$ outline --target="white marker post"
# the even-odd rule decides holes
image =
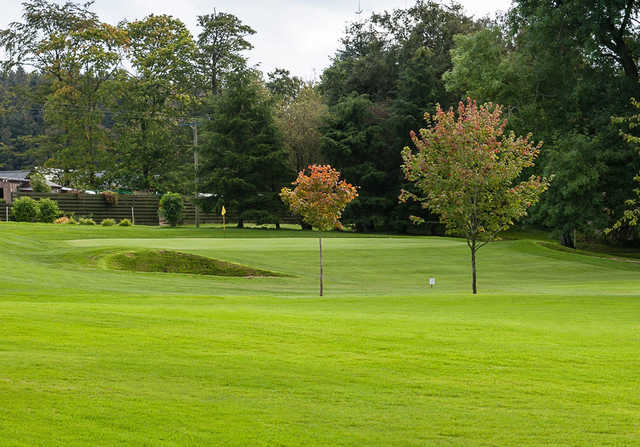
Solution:
[[[433,288],[435,285],[435,278],[430,276],[429,281],[430,288]]]

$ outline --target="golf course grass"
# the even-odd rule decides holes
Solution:
[[[324,235],[325,297],[318,297],[318,242],[316,233],[293,230],[115,227],[0,223],[0,446],[429,446],[433,445],[526,446],[640,445],[640,263],[557,250],[534,240],[516,238],[490,244],[478,252],[479,295],[472,296],[468,247],[459,239],[334,233]],[[120,253],[179,253],[231,263],[277,276],[215,276],[188,270],[180,273],[117,270],[109,260]],[[428,288],[428,277],[436,278],[436,288]]]

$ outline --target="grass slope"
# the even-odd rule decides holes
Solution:
[[[178,273],[221,276],[244,277],[269,276],[284,276],[273,272],[209,258],[207,257],[167,250],[139,250],[115,253],[105,256],[104,265],[110,268],[138,272]]]
[[[470,296],[467,246],[452,238],[368,237],[337,233],[325,241],[328,297],[317,298],[317,241],[312,234],[295,231],[133,228],[89,228],[0,223],[0,395],[0,446],[159,445],[291,446],[558,445],[640,445],[640,265],[548,249],[525,239],[487,245],[480,253],[480,296]],[[99,267],[101,257],[124,250],[176,250],[295,275],[287,278],[234,278],[111,271]],[[438,287],[426,290],[425,279],[436,275]]]

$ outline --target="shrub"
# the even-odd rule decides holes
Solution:
[[[11,212],[15,220],[19,222],[37,222],[39,215],[39,208],[38,204],[35,200],[30,197],[24,196],[14,201]]]
[[[33,172],[29,177],[29,179],[33,192],[42,193],[46,193],[52,191],[48,184],[44,176],[37,172]]]
[[[106,191],[102,193],[102,194],[104,201],[110,206],[116,206],[118,203],[118,192]]]
[[[53,224],[68,224],[70,219],[68,218],[70,217],[63,216],[54,220]]]
[[[5,200],[0,198],[0,208],[3,208],[7,206],[8,204]]]
[[[118,225],[121,226],[132,226],[132,222],[129,219],[125,218],[121,220],[120,221]]]
[[[77,222],[81,225],[96,225],[96,222],[91,218],[79,218]]]
[[[160,200],[160,211],[162,216],[168,221],[171,226],[175,227],[182,219],[182,213],[184,206],[184,201],[181,195],[177,193],[165,193]]]
[[[279,217],[266,211],[262,210],[250,210],[250,211],[243,212],[241,216],[244,221],[253,222],[257,225],[272,224],[279,224]]]
[[[103,219],[101,223],[102,226],[114,226],[115,224],[115,220],[111,218],[105,218],[107,219]]]
[[[69,216],[67,224],[68,223],[73,225],[78,224],[78,222],[73,216]]]
[[[61,211],[56,201],[47,198],[43,198],[38,202],[39,210],[39,221],[46,223],[50,223],[54,222],[57,217],[61,215]]]

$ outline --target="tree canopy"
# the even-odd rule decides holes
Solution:
[[[399,191],[412,187],[401,171],[401,148],[411,142],[410,131],[421,127],[424,113],[440,104],[444,111],[465,98],[502,104],[508,130],[523,135],[532,132],[545,143],[535,165],[525,169],[526,173],[556,178],[548,191],[523,221],[548,229],[566,245],[574,247],[576,234],[584,238],[601,238],[609,227],[608,241],[636,243],[640,232],[627,225],[612,226],[623,216],[633,192],[640,162],[629,136],[638,134],[623,118],[636,115],[632,99],[640,97],[638,62],[640,55],[640,2],[634,0],[597,1],[593,0],[516,0],[504,14],[478,20],[467,15],[460,4],[418,0],[411,6],[359,15],[347,25],[332,60],[316,82],[304,79],[282,66],[266,74],[246,63],[257,34],[241,17],[216,9],[200,16],[193,35],[179,18],[161,14],[108,24],[95,12],[91,3],[25,0],[22,19],[0,31],[4,70],[0,77],[0,166],[4,169],[53,167],[60,184],[82,188],[194,192],[194,136],[189,126],[201,129],[205,166],[199,173],[208,179],[224,172],[227,179],[245,179],[233,189],[222,180],[206,182],[209,205],[216,206],[243,190],[245,199],[232,198],[239,208],[229,207],[232,215],[253,213],[273,222],[283,210],[274,196],[290,174],[310,164],[329,163],[361,187],[359,195],[344,211],[343,221],[358,231],[443,233],[437,214],[431,212],[420,226],[410,226],[408,217],[420,210],[416,203],[397,203]],[[246,156],[247,166],[264,165],[260,174],[239,173],[238,160]],[[217,112],[230,121],[223,125]]]
[[[233,210],[238,220],[238,226],[242,228],[244,219],[254,218],[266,222],[279,223],[279,212],[282,208],[278,196],[281,187],[291,172],[288,168],[287,157],[276,123],[272,99],[267,90],[260,82],[258,75],[251,70],[229,75],[226,87],[219,95],[212,97],[209,106],[211,120],[204,125],[202,150],[203,160],[202,166],[203,190],[214,192],[216,195],[210,199]]]

